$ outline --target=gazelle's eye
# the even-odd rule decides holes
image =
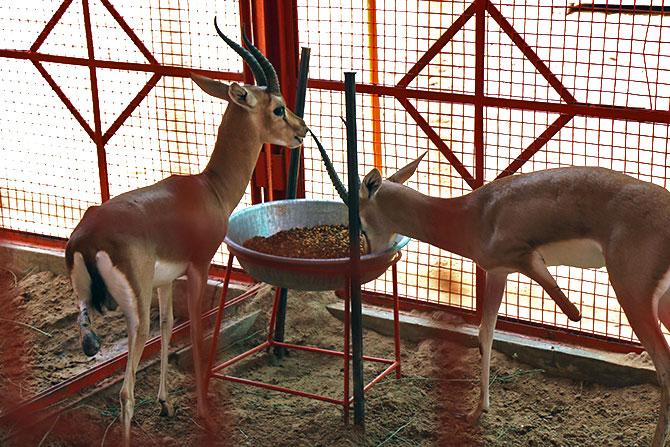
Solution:
[[[273,113],[277,116],[282,117],[280,116],[284,116],[285,112],[285,107],[283,106],[279,106],[273,110]]]

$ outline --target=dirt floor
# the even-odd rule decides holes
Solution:
[[[476,428],[464,424],[462,416],[476,404],[479,352],[447,341],[428,340],[420,343],[402,342],[403,378],[387,378],[366,394],[366,431],[364,435],[342,424],[342,409],[330,404],[230,383],[212,382],[209,397],[215,427],[207,432],[195,414],[195,396],[191,373],[171,365],[167,386],[177,414],[172,418],[160,417],[156,397],[160,369],[156,364],[138,372],[133,437],[135,445],[322,446],[454,446],[477,445],[504,446],[649,446],[653,432],[660,395],[656,387],[649,385],[615,388],[556,378],[495,352],[492,361],[491,409]],[[33,327],[5,323],[15,337],[0,344],[0,395],[7,396],[27,395],[71,376],[93,363],[80,352],[76,324],[76,310],[67,279],[40,271],[19,280],[20,294],[11,301],[14,307],[0,309],[0,318],[17,319]],[[21,436],[5,439],[12,430],[0,427],[0,445],[83,446],[119,444],[119,383],[78,402],[56,418],[46,420]],[[281,361],[263,352],[232,371],[237,375],[337,397],[342,393],[342,361],[332,357],[295,351]],[[289,297],[287,340],[340,349],[342,341],[342,323],[331,316],[324,306],[338,299],[331,293],[296,293]],[[263,316],[251,330],[250,337],[228,350],[229,354],[247,349],[262,340],[272,297],[268,294],[245,305],[241,312],[262,308]],[[103,338],[103,352],[126,334],[122,319],[116,312],[97,319],[97,331]],[[365,354],[392,357],[393,340],[367,330],[365,334]],[[17,346],[21,347],[22,356],[7,360]],[[366,377],[370,378],[373,365],[366,365]],[[19,374],[28,365],[28,373]]]

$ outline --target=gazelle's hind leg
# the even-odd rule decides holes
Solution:
[[[646,296],[642,291],[628,290],[617,278],[626,276],[619,276],[610,271],[610,279],[618,299],[626,315],[633,330],[654,363],[661,391],[661,405],[657,425],[652,444],[655,447],[663,447],[668,434],[668,429],[670,422],[670,349],[661,330],[659,322],[661,306],[656,307],[656,300],[650,296],[648,291]],[[664,325],[668,324],[668,315],[664,308],[662,316]]]
[[[489,406],[489,382],[491,353],[494,331],[497,319],[497,316],[504,291],[507,275],[506,273],[494,273],[488,272],[486,278],[486,288],[483,303],[481,303],[482,309],[482,315],[479,330],[479,344],[481,360],[480,397],[478,405],[468,416],[468,421],[472,423],[476,422],[480,417],[483,412],[488,410]]]
[[[161,416],[168,416],[170,417],[174,415],[174,410],[171,403],[168,399],[166,381],[168,365],[169,342],[170,342],[174,320],[173,316],[172,283],[158,288],[158,294],[160,314],[161,349],[160,378],[160,382],[158,394],[158,400],[161,405]]]
[[[140,296],[136,296],[127,277],[118,268],[114,266],[109,256],[105,251],[97,252],[96,259],[98,269],[110,293],[121,309],[126,319],[128,335],[128,357],[123,384],[120,391],[121,421],[123,432],[123,445],[127,447],[130,443],[131,422],[133,417],[135,404],[134,393],[135,377],[142,353],[149,334],[151,294],[151,278],[154,272],[149,269],[149,264],[135,270],[139,284],[145,286],[140,288]]]
[[[80,252],[75,252],[73,256],[73,267],[70,273],[71,283],[77,299],[77,303],[80,310],[78,318],[78,323],[80,331],[80,340],[82,349],[87,356],[93,356],[99,351],[101,343],[99,338],[93,330],[89,310],[89,306],[91,302],[91,278],[86,267],[84,259]]]

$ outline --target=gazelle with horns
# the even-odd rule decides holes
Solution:
[[[204,390],[204,371],[201,354],[201,302],[211,259],[223,240],[227,230],[228,218],[243,196],[263,144],[267,143],[298,148],[307,131],[304,121],[289,111],[281,95],[277,75],[270,62],[243,36],[248,50],[233,42],[220,31],[215,21],[215,27],[222,39],[240,55],[252,70],[258,85],[227,84],[195,74],[190,75],[196,84],[208,94],[228,102],[209,163],[200,174],[183,176],[173,175],[155,184],[119,195],[101,205],[89,208],[71,235],[66,248],[66,262],[80,310],[78,321],[83,351],[90,356],[96,354],[101,345],[91,325],[90,310],[115,309],[118,305],[125,316],[128,333],[128,360],[120,398],[124,446],[129,444],[131,419],[133,415],[135,374],[149,333],[149,313],[153,288],[158,288],[161,340],[161,367],[158,397],[162,414],[173,415],[173,410],[167,396],[166,383],[168,346],[172,331],[172,281],[183,274],[187,276],[187,295],[196,382],[198,416],[207,418]]]
[[[654,447],[663,446],[667,437],[670,414],[670,350],[658,321],[670,330],[670,192],[663,188],[608,169],[593,167],[573,167],[552,169],[495,180],[464,196],[447,199],[426,196],[403,185],[414,173],[424,154],[385,180],[377,169],[370,170],[361,183],[359,193],[361,226],[373,252],[385,249],[397,233],[417,239],[472,260],[487,271],[485,292],[481,304],[482,314],[479,332],[479,344],[482,360],[479,404],[467,418],[474,424],[489,407],[489,373],[493,334],[508,274],[519,272],[538,282],[572,321],[579,321],[580,313],[560,289],[546,266],[562,265],[589,268],[606,267],[617,297],[636,335],[653,360],[661,389],[661,408],[653,442]],[[341,182],[335,180],[337,190],[345,202],[347,192]],[[336,179],[337,175],[331,165],[326,163],[331,178]]]

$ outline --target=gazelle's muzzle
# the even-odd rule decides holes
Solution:
[[[307,133],[308,129],[306,125],[303,120],[291,112],[286,118],[287,124],[294,130],[295,134],[293,138],[295,144],[289,147],[293,148],[299,147],[302,143]]]

